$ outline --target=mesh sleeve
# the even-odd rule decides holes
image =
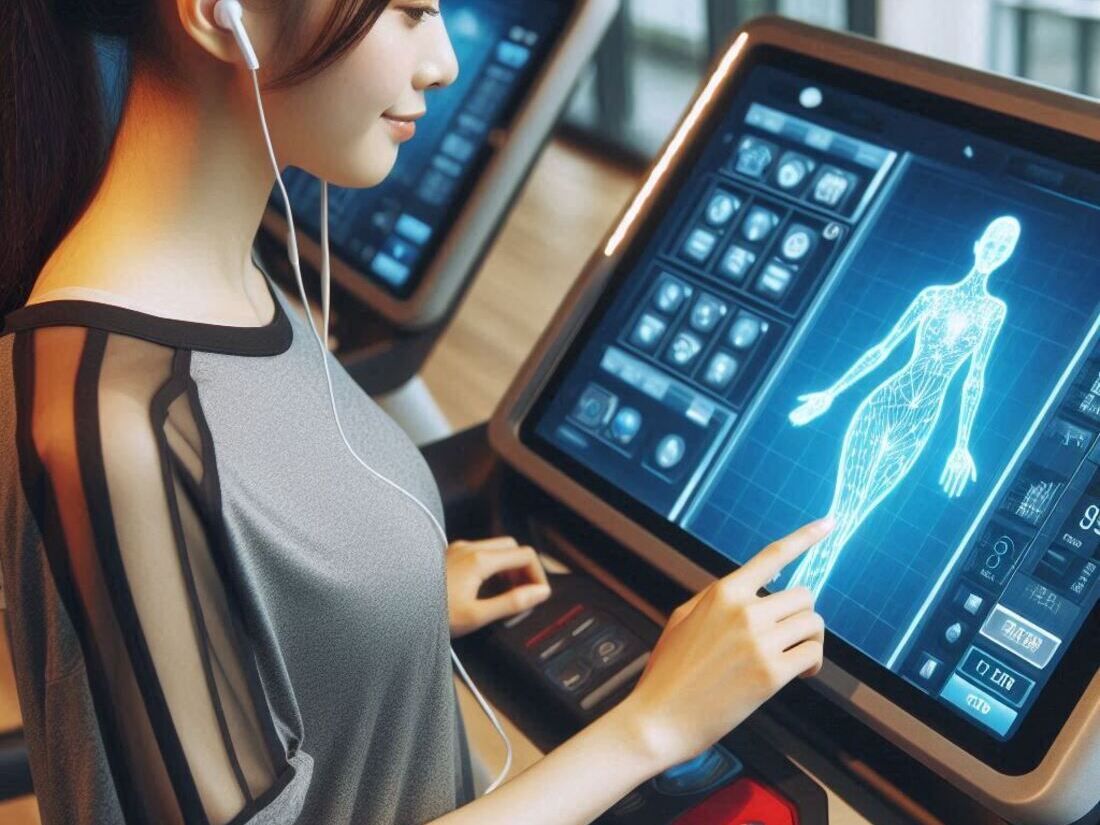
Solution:
[[[50,567],[78,635],[100,734],[125,822],[289,825],[297,820],[303,789],[284,793],[299,772],[297,786],[303,779],[297,737],[278,721],[266,699],[257,664],[258,648],[242,605],[247,596],[224,530],[213,445],[190,373],[190,353],[132,337],[76,327],[52,327],[33,330],[33,387],[29,439],[53,497],[44,517],[53,521]]]

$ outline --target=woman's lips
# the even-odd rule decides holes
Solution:
[[[383,115],[382,118],[386,124],[394,138],[399,142],[404,142],[410,140],[415,135],[416,129],[415,121],[398,119]]]

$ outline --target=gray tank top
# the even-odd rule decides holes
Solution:
[[[93,301],[59,300],[25,306],[7,315],[0,337],[0,545],[9,634],[34,784],[45,825],[96,825],[198,823],[245,825],[425,823],[472,797],[468,755],[451,676],[444,559],[432,523],[415,504],[371,475],[347,452],[334,423],[316,342],[305,321],[264,273],[275,302],[275,317],[264,327],[236,327],[178,321]],[[329,354],[340,419],[354,448],[371,466],[417,496],[443,521],[437,486],[416,447]]]

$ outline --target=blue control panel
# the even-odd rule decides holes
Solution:
[[[662,211],[663,219],[626,257],[613,285],[532,412],[526,437],[536,448],[610,498],[635,502],[729,559],[742,564],[766,543],[830,512],[839,527],[773,585],[810,587],[831,631],[862,654],[997,741],[1015,734],[1097,602],[1100,571],[1100,175],[854,91],[766,64],[753,67]]]

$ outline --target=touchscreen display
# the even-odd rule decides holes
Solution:
[[[772,585],[806,585],[834,635],[986,736],[1004,742],[1018,730],[1097,600],[1100,559],[1100,349],[1096,345],[1100,291],[1100,176],[1014,145],[884,99],[759,61],[744,77],[663,209],[657,230],[644,233],[525,425],[527,442],[614,501],[640,504],[713,551],[741,564],[770,541],[830,511],[838,522],[834,533]]]
[[[504,127],[561,33],[575,0],[530,0],[521,4],[505,0],[448,0],[443,17],[460,66],[457,82],[427,95],[427,115],[417,123],[417,136],[402,146],[396,166],[383,183],[367,190],[329,186],[330,244],[334,254],[397,297],[408,297],[416,288],[462,202],[493,153],[493,130]],[[319,243],[320,182],[302,170],[291,168],[284,177],[296,223]],[[283,215],[282,195],[276,187],[269,206]]]

